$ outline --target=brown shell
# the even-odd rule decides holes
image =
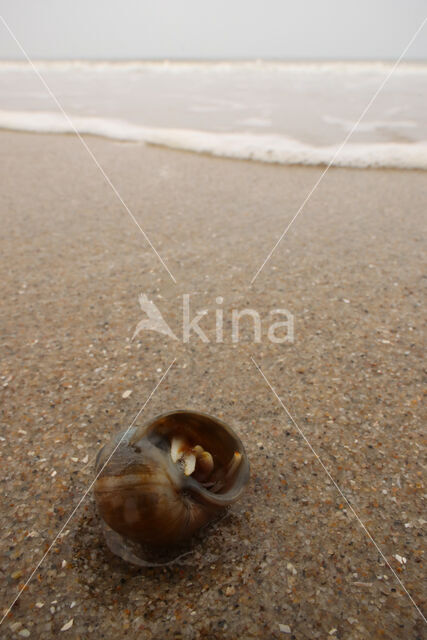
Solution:
[[[160,546],[173,545],[184,541],[239,498],[249,480],[249,464],[242,442],[230,427],[221,421],[205,414],[186,410],[179,410],[160,415],[142,427],[136,427],[120,434],[100,450],[96,462],[97,478],[94,487],[94,491],[99,513],[108,526],[125,538],[139,543]],[[214,470],[208,484],[199,482],[193,477],[185,475],[183,469],[171,460],[171,442],[174,437],[185,438],[191,447],[199,445],[211,453],[214,463]],[[236,468],[229,466],[235,453],[240,454],[240,462]]]

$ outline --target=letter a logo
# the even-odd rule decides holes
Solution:
[[[142,330],[152,330],[166,335],[176,340],[178,339],[163,318],[160,312],[156,306],[144,293],[139,296],[139,303],[142,310],[146,313],[147,317],[140,321],[137,326],[132,337],[132,341]]]

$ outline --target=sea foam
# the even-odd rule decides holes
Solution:
[[[65,116],[60,112],[36,111],[13,111],[1,110],[0,115],[0,128],[21,131],[44,133],[74,133],[95,135],[117,140],[139,142],[224,157],[283,164],[326,165],[332,162],[333,166],[364,168],[371,167],[402,168],[411,169],[427,169],[427,142],[422,141],[409,143],[373,143],[365,144],[348,142],[341,150],[339,145],[313,146],[279,134],[245,133],[227,133],[185,129],[160,128],[146,127],[120,120],[97,117]]]

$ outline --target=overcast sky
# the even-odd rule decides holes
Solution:
[[[427,14],[427,0],[0,0],[0,12],[31,58],[154,59],[248,59],[264,58],[287,59],[394,59],[399,56]],[[4,26],[0,22],[0,59],[16,59],[22,56]],[[407,54],[406,59],[427,60],[427,24]]]

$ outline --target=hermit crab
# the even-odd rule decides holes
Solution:
[[[132,542],[159,548],[177,545],[186,541],[198,530],[216,517],[240,497],[249,479],[249,464],[242,442],[230,427],[218,419],[205,414],[186,410],[178,410],[160,415],[141,427],[134,427],[118,435],[99,451],[96,461],[96,479],[94,485],[94,494],[100,516],[110,529],[124,539]]]

